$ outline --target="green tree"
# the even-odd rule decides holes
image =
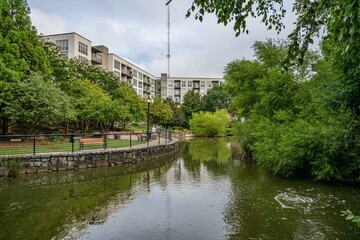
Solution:
[[[30,10],[27,4],[26,0],[10,0],[6,1],[2,0],[0,3],[0,85],[0,116],[3,120],[3,134],[6,134],[8,130],[8,122],[9,116],[5,114],[4,108],[14,99],[14,91],[19,87],[18,84],[27,77],[28,74],[32,72],[38,72],[41,74],[46,75],[50,73],[49,63],[47,57],[40,40],[34,27],[32,27],[29,15]]]
[[[224,90],[228,92],[233,99],[231,105],[232,111],[236,112],[238,115],[246,117],[250,114],[251,110],[258,101],[259,96],[256,90],[256,81],[262,76],[263,70],[261,64],[258,62],[246,60],[235,60],[227,65],[225,69],[225,77],[226,83],[224,86]]]
[[[231,98],[228,93],[223,90],[221,86],[214,86],[212,89],[208,90],[206,94],[202,99],[202,108],[204,111],[215,112],[216,110],[223,109],[228,109],[231,101]]]
[[[62,91],[60,89],[57,85],[50,80],[45,81],[43,77],[39,75],[33,74],[26,79],[18,84],[18,88],[14,92],[14,99],[4,108],[5,114],[15,121],[20,130],[21,133],[28,134],[34,134],[46,127],[56,126],[66,121],[75,119],[75,112],[69,96]]]
[[[184,127],[185,125],[185,118],[184,114],[181,109],[181,105],[180,104],[176,104],[171,98],[166,98],[165,101],[170,107],[173,113],[173,117],[164,124],[163,124],[166,128],[169,127]]]
[[[116,108],[110,96],[101,88],[97,85],[93,83],[88,80],[78,80],[74,83],[73,90],[76,94],[76,107],[77,111],[78,119],[81,123],[82,132],[87,132],[89,127],[91,123],[99,123],[101,126],[103,131],[105,132],[108,130],[109,124],[117,115],[118,108]]]
[[[226,110],[222,109],[223,110],[219,110],[214,113],[208,112],[202,112],[194,113],[192,117],[189,122],[191,132],[197,136],[215,137],[216,136],[225,136],[227,131],[227,129],[230,123],[230,118]]]
[[[153,103],[150,106],[150,117],[153,123],[155,124],[162,125],[166,125],[167,122],[172,119],[173,115],[173,113],[170,105],[162,99],[160,97],[156,97],[158,98],[155,98]]]
[[[185,126],[187,127],[189,123],[189,121],[192,116],[192,114],[198,112],[202,110],[201,101],[201,95],[197,92],[193,90],[187,92],[184,97],[183,103],[181,107],[181,111],[183,112],[185,119]]]
[[[144,108],[144,101],[137,95],[135,90],[130,86],[125,83],[120,83],[119,86],[114,93],[113,97],[119,106],[123,106],[124,108],[119,117],[118,121],[122,126],[124,130],[125,128],[127,123],[135,121],[139,121],[144,119],[146,115],[146,112]]]

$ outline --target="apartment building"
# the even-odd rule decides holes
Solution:
[[[208,78],[186,77],[168,77],[166,73],[162,73],[160,78],[157,78],[153,75],[130,62],[120,57],[113,53],[110,53],[108,48],[104,45],[92,46],[91,41],[80,35],[74,32],[70,33],[66,33],[50,35],[46,35],[45,38],[49,41],[53,42],[59,46],[62,51],[68,54],[69,58],[76,58],[82,61],[86,61],[94,65],[101,67],[106,70],[114,73],[119,79],[119,80],[127,83],[133,87],[139,96],[146,98],[151,97],[158,96],[162,98],[171,98],[177,103],[182,104],[186,92],[193,90],[200,93],[203,97],[213,86],[219,86],[226,81],[222,78]]]
[[[180,104],[184,102],[184,97],[188,91],[192,91],[199,92],[201,96],[204,96],[207,92],[209,90],[215,86],[220,86],[226,81],[222,78],[207,78],[185,77],[168,77],[166,73],[162,73],[160,78],[155,79],[155,95],[164,98],[169,98],[173,99],[175,103],[179,103]]]
[[[133,87],[139,96],[146,98],[150,97],[153,98],[155,93],[155,81],[156,77],[132,63],[120,57],[113,53],[109,53],[109,49],[105,45],[92,46],[91,41],[80,35],[74,32],[68,33],[50,35],[46,35],[45,38],[49,41],[53,42],[58,45],[63,52],[67,53],[69,58],[76,58],[82,61],[86,61],[94,65],[101,67],[106,70],[112,72],[122,81],[126,82]]]

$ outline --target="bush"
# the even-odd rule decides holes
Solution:
[[[191,118],[189,122],[191,132],[197,136],[211,137],[220,136],[225,136],[230,123],[230,119],[228,114],[226,110],[222,109],[224,110],[219,110],[214,113],[208,112],[204,112],[194,113]]]
[[[18,177],[20,172],[21,166],[20,160],[18,159],[12,158],[14,159],[3,160],[3,165],[5,172],[5,176],[10,179],[13,179]]]

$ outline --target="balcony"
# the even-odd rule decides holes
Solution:
[[[122,71],[121,74],[124,76],[128,76],[126,77],[132,78],[133,76],[132,75],[132,71],[128,70],[124,70],[126,71]]]
[[[92,64],[97,65],[102,65],[102,55],[97,53],[92,53],[91,60]]]
[[[144,87],[143,91],[147,93],[151,94],[151,89],[148,87]]]

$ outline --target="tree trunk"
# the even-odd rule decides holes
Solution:
[[[65,121],[65,134],[67,134],[69,129],[69,121]]]
[[[2,121],[2,135],[8,135],[9,131],[9,119],[7,118],[3,118]]]

